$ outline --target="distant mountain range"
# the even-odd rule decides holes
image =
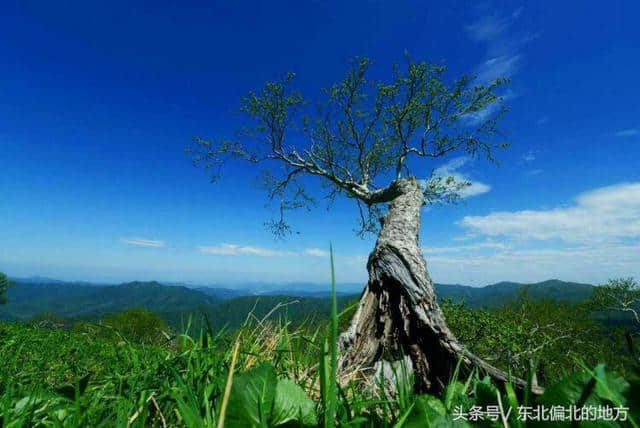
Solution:
[[[8,304],[0,306],[0,319],[27,319],[44,312],[50,312],[64,318],[81,318],[92,317],[136,307],[142,307],[158,312],[188,310],[204,305],[210,305],[219,302],[218,298],[181,286],[167,286],[154,281],[150,282],[134,282],[107,286],[81,285],[59,281],[55,282],[27,282],[15,281],[15,285],[8,289]]]
[[[9,303],[0,307],[0,320],[28,320],[39,314],[51,313],[63,318],[86,319],[97,319],[107,314],[135,307],[143,307],[158,313],[174,326],[178,328],[186,323],[191,315],[206,313],[213,324],[217,326],[241,324],[253,308],[255,317],[263,316],[279,303],[291,303],[278,310],[277,314],[286,314],[289,319],[299,319],[307,315],[323,317],[330,311],[329,289],[320,285],[303,283],[282,285],[262,284],[253,284],[253,288],[235,288],[170,285],[155,282],[133,282],[116,285],[102,285],[80,282],[68,282],[42,278],[15,279],[16,285],[8,290]],[[537,299],[550,299],[568,302],[576,302],[589,298],[593,290],[592,285],[552,280],[530,284],[503,282],[482,287],[445,284],[436,284],[436,293],[439,299],[450,299],[464,302],[471,307],[494,307],[516,300],[525,289],[530,297]],[[338,298],[340,308],[358,299],[362,285],[350,284],[340,284]]]
[[[587,284],[563,281],[555,279],[535,283],[500,282],[482,287],[472,287],[460,285],[435,284],[436,294],[440,299],[447,298],[457,301],[463,301],[471,307],[495,307],[516,300],[522,292],[526,290],[528,296],[534,299],[547,299],[575,303],[589,298],[592,294],[594,286]]]
[[[325,297],[330,295],[330,286],[316,283],[306,282],[273,283],[263,282],[249,282],[236,284],[232,287],[217,285],[197,284],[169,281],[144,281],[148,282],[159,282],[164,285],[171,286],[179,286],[197,290],[209,295],[223,299],[241,296],[260,295],[283,295],[306,296]],[[121,285],[113,283],[98,283],[82,281],[67,281],[38,276],[23,278],[9,278],[17,283],[28,284],[59,284],[98,287]],[[337,295],[344,295],[358,294],[364,286],[359,283],[342,283],[337,286]]]

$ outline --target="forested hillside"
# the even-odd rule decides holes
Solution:
[[[180,285],[166,285],[155,281],[126,283],[118,285],[100,285],[84,282],[67,282],[50,279],[33,278],[25,280],[15,280],[15,285],[8,289],[8,303],[0,306],[0,320],[51,320],[71,326],[74,321],[97,321],[111,314],[121,312],[131,308],[144,308],[157,314],[176,331],[184,331],[189,326],[192,333],[198,332],[207,318],[213,330],[238,327],[250,318],[259,319],[269,314],[272,319],[283,319],[296,324],[323,321],[329,312],[330,300],[323,291],[314,291],[322,286],[316,285],[301,291],[299,287],[289,291],[283,290],[281,294],[271,294],[284,287],[271,284],[252,284],[265,294],[256,295],[251,293],[256,290],[218,287],[202,287],[190,288]],[[528,284],[512,282],[503,282],[482,287],[470,287],[461,285],[435,284],[439,301],[461,304],[468,308],[482,308],[494,310],[506,305],[515,303],[523,296],[535,301],[575,304],[589,300],[595,289],[592,285],[552,280]],[[629,325],[632,321],[630,314],[613,311],[593,311],[590,316],[611,326]],[[358,300],[359,294],[343,293],[337,295],[338,307],[340,311]],[[352,304],[349,313],[356,309]]]
[[[117,285],[100,287],[60,282],[39,283],[15,281],[15,285],[8,290],[8,303],[0,308],[0,318],[7,320],[25,320],[42,313],[51,313],[63,318],[93,318],[134,307],[141,307],[158,312],[187,310],[203,306],[213,305],[219,301],[217,298],[182,286],[168,286],[155,282],[133,282]]]
[[[191,316],[196,319],[206,312],[214,326],[236,326],[242,323],[252,308],[257,317],[263,316],[280,303],[286,305],[277,309],[275,314],[296,322],[307,317],[326,317],[330,302],[328,291],[301,291],[297,288],[289,291],[271,284],[269,294],[254,295],[252,289],[212,288],[208,287],[188,288],[184,286],[166,285],[156,282],[131,282],[118,285],[98,286],[85,283],[71,283],[49,280],[43,282],[15,280],[16,285],[8,290],[8,304],[0,306],[0,320],[28,320],[47,313],[65,319],[76,319],[95,320],[105,315],[135,307],[141,307],[160,314],[169,324],[177,328],[186,324]],[[537,299],[542,298],[574,303],[590,297],[593,287],[589,285],[552,280],[539,283],[527,284],[504,282],[483,287],[471,287],[459,285],[435,284],[439,300],[448,299],[473,307],[496,307],[516,300],[525,289],[530,298]],[[338,298],[341,309],[347,302],[357,300],[359,294],[339,293]]]
[[[564,302],[576,303],[588,299],[594,290],[592,285],[564,281],[554,279],[536,283],[501,282],[481,287],[472,287],[457,285],[435,284],[436,292],[440,299],[451,299],[455,301],[464,301],[469,307],[495,307],[507,303],[515,301],[522,292],[526,292],[532,299],[549,299]]]

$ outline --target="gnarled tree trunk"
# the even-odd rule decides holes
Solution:
[[[433,285],[419,246],[420,211],[423,204],[423,192],[414,177],[395,182],[397,195],[390,204],[389,211],[382,220],[382,228],[367,264],[369,280],[361,297],[359,307],[348,330],[340,336],[341,354],[339,368],[343,371],[356,368],[373,373],[380,364],[410,360],[415,376],[415,389],[421,392],[440,392],[447,383],[460,358],[463,372],[474,366],[481,368],[496,380],[503,381],[508,379],[507,374],[489,365],[465,350],[449,329],[436,300]]]

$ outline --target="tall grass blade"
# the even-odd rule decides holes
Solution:
[[[327,407],[325,411],[324,424],[326,428],[333,428],[335,425],[337,410],[337,355],[338,323],[337,304],[335,278],[334,260],[332,244],[330,244],[330,257],[331,279],[331,312],[330,337],[330,372],[328,377],[329,383],[327,386]]]
[[[223,428],[224,424],[225,416],[231,390],[232,385],[235,366],[240,345],[240,335],[236,340],[235,346],[232,355],[231,362],[227,379],[225,387],[225,390],[219,414],[217,428]]]

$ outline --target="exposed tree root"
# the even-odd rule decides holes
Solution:
[[[342,371],[356,368],[367,369],[372,376],[384,369],[384,362],[396,362],[409,359],[415,375],[415,391],[436,393],[441,392],[450,379],[459,361],[461,374],[469,373],[475,368],[487,374],[499,384],[509,381],[519,388],[526,388],[526,381],[515,378],[489,364],[465,349],[450,331],[435,298],[434,289],[418,244],[419,212],[423,197],[415,186],[392,202],[389,212],[383,222],[383,227],[375,247],[368,260],[369,281],[361,297],[359,307],[348,330],[340,337],[341,358],[339,366]],[[539,392],[540,388],[534,387],[534,392]]]

